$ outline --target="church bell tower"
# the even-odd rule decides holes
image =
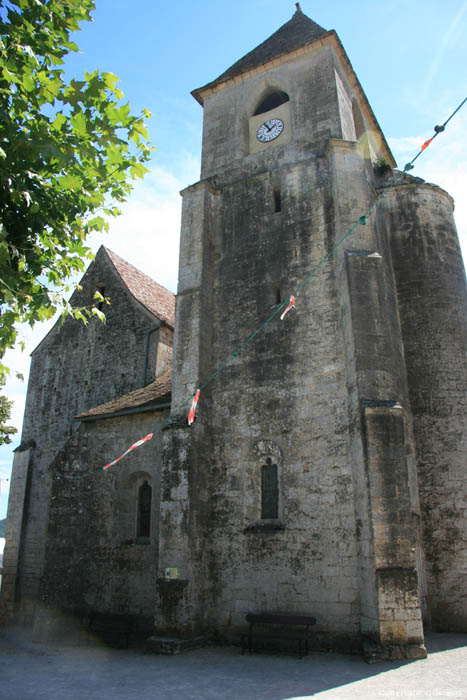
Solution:
[[[172,412],[176,416],[164,434],[158,591],[160,598],[155,627],[162,633],[184,636],[212,632],[233,640],[248,612],[283,611],[316,615],[316,643],[354,648],[364,643],[370,655],[413,657],[424,656],[422,615],[427,602],[414,431],[388,226],[377,210],[341,245],[341,239],[372,204],[381,185],[372,165],[380,158],[394,168],[394,159],[336,32],[327,31],[304,15],[298,6],[292,18],[273,35],[213,81],[191,93],[204,109],[201,180],[184,190],[176,326]],[[187,406],[196,390],[201,389],[195,422],[187,425]],[[280,319],[292,295],[296,306]]]

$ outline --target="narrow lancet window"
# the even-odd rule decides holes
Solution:
[[[261,468],[261,519],[277,519],[279,516],[279,499],[278,476],[278,468],[276,464],[273,464],[271,458],[267,458],[265,463]]]
[[[150,537],[151,510],[152,492],[151,487],[146,480],[139,488],[138,493],[138,508],[137,531],[137,537]]]
[[[277,213],[281,211],[281,193],[279,189],[275,189],[274,192],[274,209],[275,213]]]
[[[100,294],[103,298],[105,295],[105,287],[103,284],[99,284],[96,288],[96,292]],[[97,307],[101,312],[103,309],[104,305],[104,301],[101,300],[97,302]]]
[[[281,295],[281,291],[280,282],[278,282],[276,283],[275,292],[275,303],[277,304],[281,304],[282,300]]]

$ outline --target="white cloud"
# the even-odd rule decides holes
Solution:
[[[467,2],[464,2],[457,13],[441,40],[438,44],[428,71],[427,70],[425,82],[423,89],[423,99],[426,99],[428,95],[432,92],[431,88],[432,84],[440,70],[444,56],[449,49],[453,45],[459,40],[464,41],[464,39],[461,22],[467,10]]]
[[[175,292],[177,286],[179,238],[182,199],[179,193],[182,189],[198,179],[199,175],[199,161],[188,153],[178,165],[176,173],[158,167],[152,168],[144,180],[137,183],[128,202],[122,206],[122,215],[115,220],[111,220],[109,234],[95,234],[87,241],[95,252],[102,243],[139,269],[164,286]]]

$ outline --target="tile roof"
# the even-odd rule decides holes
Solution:
[[[132,295],[155,316],[166,323],[172,328],[174,327],[175,303],[175,295],[163,287],[146,275],[117,255],[107,247],[102,247]]]
[[[135,409],[141,409],[154,410],[162,404],[166,404],[170,401],[170,397],[172,377],[172,372],[169,370],[159,377],[152,383],[120,397],[93,408],[77,416],[78,419],[85,420],[113,417],[127,413],[131,413]]]
[[[326,30],[303,14],[298,7],[291,19],[266,40],[235,63],[215,80],[191,93],[202,105],[203,101],[200,93],[206,88],[212,88],[219,84],[240,74],[263,64],[282,55],[296,50],[328,34]]]

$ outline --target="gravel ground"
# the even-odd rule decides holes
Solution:
[[[241,656],[239,649],[234,647],[212,647],[189,651],[177,656],[146,654],[137,649],[121,650],[107,648],[98,645],[60,648],[30,642],[19,629],[9,629],[0,631],[0,700],[303,700],[314,697],[324,700],[385,700],[389,698],[413,698],[431,700],[435,698],[452,698],[467,700],[467,635],[433,634],[427,639],[428,659],[409,662],[387,662],[369,665],[359,657],[328,653],[313,654],[301,660],[291,656],[257,654]]]

